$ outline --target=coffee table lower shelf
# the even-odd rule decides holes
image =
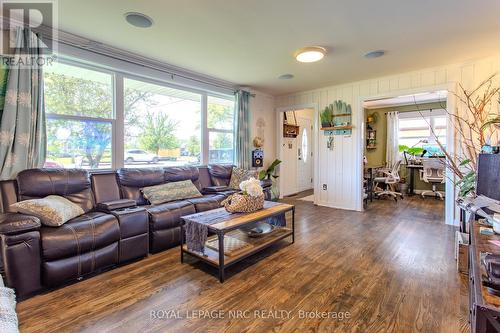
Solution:
[[[226,255],[220,256],[220,252],[205,246],[204,253],[188,250],[185,244],[181,246],[181,261],[183,261],[183,254],[185,253],[195,257],[219,269],[219,279],[221,283],[224,282],[224,269],[229,266],[242,260],[288,237],[292,237],[291,243],[293,243],[294,230],[286,227],[280,227],[273,231],[268,235],[254,238],[249,236],[238,230],[220,234],[212,237],[219,238],[219,249],[224,248],[223,241],[221,245],[221,237],[223,240],[225,236],[235,237],[252,245],[252,247],[239,252],[235,255]]]

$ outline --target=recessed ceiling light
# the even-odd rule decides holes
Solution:
[[[307,63],[316,62],[320,60],[324,57],[326,53],[326,49],[322,47],[317,46],[313,46],[311,47],[305,47],[301,49],[300,49],[295,53],[295,57],[297,61]]]
[[[278,77],[278,78],[282,80],[288,80],[294,78],[294,75],[292,74],[284,74]]]
[[[381,57],[381,56],[385,55],[385,51],[381,50],[375,50],[377,51],[372,51],[365,54],[364,57],[369,59]]]
[[[129,12],[125,14],[125,18],[128,23],[136,27],[143,28],[148,28],[152,26],[153,24],[153,20],[148,16],[144,14],[136,12]]]

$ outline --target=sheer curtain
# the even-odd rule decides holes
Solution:
[[[246,91],[240,90],[236,92],[236,104],[235,121],[236,125],[235,127],[236,133],[235,137],[236,145],[235,149],[236,157],[236,165],[241,168],[246,169],[251,169],[251,158],[250,135],[250,116],[249,105],[250,93]]]
[[[395,111],[396,112],[387,112],[387,136],[386,159],[387,167],[391,167],[400,160],[399,147],[399,142],[398,138],[399,134],[399,112]]]
[[[19,171],[30,168],[40,167],[44,165],[46,150],[46,133],[43,99],[43,88],[42,67],[34,65],[29,66],[13,64],[9,69],[6,84],[5,100],[0,122],[0,179],[13,179]],[[16,57],[24,57],[29,56],[36,60],[41,55],[40,41],[37,35],[29,29],[18,28],[16,32]]]

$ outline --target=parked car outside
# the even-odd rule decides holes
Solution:
[[[125,162],[128,163],[137,162],[158,163],[159,159],[157,155],[146,152],[147,151],[136,149],[132,149],[134,150],[129,150],[125,152]]]

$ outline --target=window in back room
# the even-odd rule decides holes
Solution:
[[[447,117],[446,110],[440,109],[434,110],[427,110],[411,112],[403,112],[399,114],[399,145],[404,145],[410,147],[418,147],[423,148],[426,152],[426,156],[442,155],[442,152],[433,133],[437,136],[440,143],[444,146],[446,146]]]

